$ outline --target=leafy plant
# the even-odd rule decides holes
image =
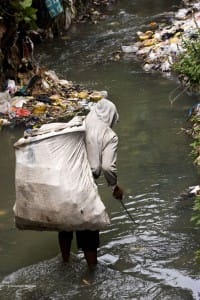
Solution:
[[[199,166],[200,164],[200,117],[196,114],[190,118],[190,120],[193,124],[192,129],[190,132],[194,140],[190,145],[192,149],[191,154],[194,160],[194,163]]]
[[[200,250],[197,250],[196,253],[196,257],[195,258],[197,262],[200,262]]]
[[[195,223],[199,228],[200,224],[200,195],[197,195],[195,198],[194,207],[193,205],[194,214],[191,219],[191,221],[195,222]]]
[[[193,207],[194,213],[192,217],[191,218],[191,222],[192,220],[199,229],[200,227],[200,195],[197,195],[195,198]],[[195,256],[195,258],[197,262],[199,261],[200,263],[200,250],[197,250]]]
[[[36,11],[37,13],[37,9],[33,8],[32,5],[32,0],[23,0],[19,1],[13,0],[11,3],[12,6],[15,11],[15,17],[16,23],[22,22],[23,21],[30,26],[30,27],[35,28],[37,27],[36,22],[37,18]]]
[[[191,84],[199,84],[200,82],[200,31],[198,28],[195,37],[195,39],[184,41],[183,46],[185,51],[179,55],[177,62],[175,62],[173,66],[173,70],[179,74],[187,76]]]

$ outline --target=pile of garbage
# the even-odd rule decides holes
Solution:
[[[180,8],[174,15],[173,20],[171,25],[160,25],[155,22],[150,23],[149,26],[145,32],[137,32],[138,41],[133,44],[129,45],[123,45],[121,50],[125,53],[133,53],[140,59],[144,62],[143,67],[145,71],[150,71],[154,70],[158,71],[163,72],[167,75],[171,75],[172,66],[176,60],[178,55],[184,51],[184,42],[196,38],[199,31],[200,25],[200,2],[193,3],[189,2],[185,8]]]
[[[88,90],[78,85],[75,85],[70,81],[58,78],[54,71],[45,70],[36,66],[33,62],[34,43],[42,41],[45,36],[53,37],[53,32],[60,32],[61,27],[66,30],[69,28],[72,22],[84,22],[90,20],[95,23],[104,17],[104,10],[116,0],[100,0],[92,1],[90,0],[77,2],[69,0],[65,1],[57,0],[47,0],[43,1],[33,1],[33,5],[28,1],[20,2],[21,9],[27,8],[27,13],[32,11],[34,21],[36,17],[36,8],[39,30],[29,30],[26,36],[24,32],[16,31],[16,36],[12,36],[13,29],[9,35],[10,26],[10,22],[5,22],[5,18],[1,17],[0,36],[1,43],[5,37],[6,42],[8,37],[11,37],[11,45],[9,51],[4,51],[0,48],[0,84],[2,92],[0,92],[0,128],[3,126],[14,126],[21,125],[30,128],[46,123],[57,121],[67,121],[75,115],[80,114],[86,114],[94,103],[107,95],[106,91],[99,92],[99,91]],[[5,9],[6,17],[11,16],[11,22],[14,17],[6,12],[12,8],[11,2],[9,7],[4,0],[1,4],[3,13]],[[5,67],[2,62],[6,62]],[[4,85],[5,78],[7,79]]]
[[[8,79],[4,91],[0,93],[0,127],[5,126],[14,126],[21,125],[27,128],[32,128],[39,125],[56,121],[67,121],[71,118],[76,115],[86,114],[97,101],[107,96],[107,91],[100,91],[88,90],[78,85],[75,85],[70,81],[59,78],[54,71],[48,70],[40,70],[40,72],[32,77],[25,85],[16,85],[15,81],[11,79]]]

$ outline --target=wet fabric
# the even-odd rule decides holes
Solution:
[[[115,105],[110,101],[106,99],[101,99],[96,105],[87,116],[85,121],[86,127],[86,147],[88,158],[91,168],[93,174],[96,179],[101,175],[102,170],[107,181],[108,185],[113,186],[117,184],[117,170],[116,166],[117,156],[118,138],[114,131],[111,128],[119,119],[118,113]]]

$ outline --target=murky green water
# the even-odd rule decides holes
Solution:
[[[183,95],[171,106],[169,102],[169,94],[177,86],[176,82],[163,77],[159,74],[145,74],[139,64],[130,56],[125,56],[118,62],[112,62],[113,53],[122,45],[134,40],[136,31],[153,20],[163,20],[163,14],[180,1],[139,1],[122,1],[109,12],[110,16],[97,25],[82,25],[78,28],[73,27],[67,39],[49,43],[39,50],[37,58],[47,64],[65,77],[89,88],[107,90],[111,99],[117,104],[120,114],[120,122],[116,128],[120,141],[118,161],[119,181],[125,191],[125,203],[137,223],[136,225],[131,222],[118,201],[112,199],[110,190],[106,186],[102,178],[100,182],[100,192],[107,206],[112,219],[112,225],[105,231],[101,233],[101,247],[99,251],[99,266],[93,277],[91,285],[87,285],[88,276],[84,259],[76,251],[75,242],[73,246],[74,255],[72,264],[68,268],[62,265],[60,260],[56,233],[20,232],[14,228],[12,209],[14,201],[14,155],[12,145],[21,134],[20,130],[3,130],[0,134],[0,190],[1,194],[0,215],[0,277],[3,281],[0,285],[0,299],[154,299],[200,299],[200,267],[195,261],[195,251],[200,248],[200,235],[193,227],[190,221],[192,210],[192,199],[183,200],[178,195],[189,186],[199,184],[199,176],[197,168],[193,166],[189,148],[190,139],[179,130],[186,125],[187,112],[190,106],[195,102],[194,98]]]

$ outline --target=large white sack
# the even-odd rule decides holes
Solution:
[[[15,176],[16,186],[16,201],[13,209],[14,211],[16,226],[20,229],[45,230],[54,230],[58,231],[65,230],[83,230],[87,229],[92,230],[101,229],[110,223],[105,207],[101,200],[88,162],[84,139],[85,133],[84,123],[78,124],[75,117],[70,123],[55,123],[44,125],[38,130],[33,131],[32,135],[26,138],[22,138],[14,144],[16,157],[16,172]]]

